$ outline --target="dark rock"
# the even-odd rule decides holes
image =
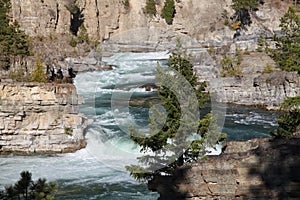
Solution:
[[[255,139],[245,142],[228,142],[224,152],[218,156],[209,156],[207,160],[201,160],[195,163],[186,165],[178,169],[174,176],[165,176],[155,177],[153,181],[149,182],[148,187],[151,190],[160,193],[160,200],[179,199],[300,199],[300,138],[295,138],[288,140]]]

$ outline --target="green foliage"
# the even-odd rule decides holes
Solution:
[[[155,1],[153,0],[146,0],[146,5],[145,10],[147,14],[151,16],[155,16],[157,12],[156,7]]]
[[[263,52],[268,50],[269,46],[269,45],[266,40],[266,37],[262,34],[260,34],[259,39],[258,37],[257,44],[258,46],[256,50],[259,52]]]
[[[141,152],[147,153],[152,152],[150,155],[146,154],[138,159],[142,166],[136,165],[127,166],[126,168],[135,179],[140,180],[150,180],[155,175],[160,175],[164,173],[169,175],[173,174],[175,170],[178,166],[182,166],[186,162],[192,162],[204,155],[206,146],[214,146],[221,138],[220,131],[217,126],[208,126],[216,119],[210,114],[201,119],[195,119],[193,113],[201,108],[209,98],[209,94],[205,92],[206,86],[205,82],[198,84],[196,75],[193,70],[193,66],[188,55],[182,48],[179,43],[176,49],[169,58],[168,63],[168,68],[175,73],[169,73],[164,70],[158,65],[156,78],[158,81],[158,93],[165,111],[155,107],[151,108],[152,115],[149,117],[150,127],[150,131],[147,136],[130,126],[131,136],[132,140],[141,147]],[[185,91],[188,90],[180,80],[183,76],[191,89],[192,93]],[[173,90],[168,87],[166,83],[172,83]],[[179,99],[184,98],[184,101]]]
[[[85,27],[83,23],[79,28],[77,40],[78,40],[78,43],[84,43],[84,42],[88,44],[89,44],[90,40],[88,35],[86,27]]]
[[[247,10],[252,10],[258,7],[259,5],[259,0],[232,0],[232,4],[231,6],[235,11],[244,10],[242,9]]]
[[[28,82],[30,81],[30,77],[27,73],[25,69],[23,67],[19,67],[15,69],[10,69],[9,72],[8,77],[13,80],[20,82]]]
[[[121,2],[123,3],[125,9],[129,9],[130,8],[130,4],[129,0],[125,0]]]
[[[233,58],[231,56],[227,55],[223,55],[222,60],[221,58],[220,63],[222,67],[221,75],[222,77],[233,76],[241,76],[242,74],[240,66],[241,63],[243,58],[243,53],[240,49],[236,49],[236,51]]]
[[[44,68],[41,62],[40,58],[38,58],[36,65],[36,67],[34,71],[33,70],[31,80],[34,82],[46,82],[46,76],[44,70]]]
[[[229,25],[229,19],[227,17],[224,21],[224,25],[227,26]]]
[[[76,47],[78,43],[77,44],[77,40],[73,37],[71,37],[71,38],[68,43],[69,43],[70,46],[75,47]]]
[[[24,171],[20,173],[21,177],[20,179],[16,184],[5,187],[5,191],[0,191],[0,199],[7,200],[15,200],[19,199],[34,200],[54,200],[54,194],[57,190],[57,186],[54,182],[47,183],[46,179],[38,179],[35,183],[32,179],[32,175],[29,171]]]
[[[262,72],[264,74],[269,73],[273,73],[274,71],[273,66],[272,68],[271,64],[268,63],[265,67]]]
[[[10,0],[3,0],[1,1],[0,2],[0,28],[1,26],[0,35],[0,69],[9,69],[10,65],[13,60],[14,62],[17,56],[20,61],[23,57],[30,55],[31,54],[30,49],[30,42],[28,37],[23,30],[22,32],[17,22],[12,23],[11,24],[8,15],[9,11],[10,13],[11,4]]]
[[[73,131],[72,127],[64,127],[64,130],[65,134],[70,135],[74,134],[73,133]]]
[[[261,2],[261,0],[232,0],[232,4],[231,6],[235,12],[234,16],[232,18],[234,19],[234,23],[239,23],[239,27],[235,26],[237,28],[242,28],[244,29],[252,23],[250,13],[251,12],[254,10],[258,9],[259,6]],[[235,28],[234,30],[236,30]]]
[[[97,44],[97,41],[90,40],[89,35],[88,35],[86,27],[85,28],[84,24],[80,24],[82,25],[80,26],[78,32],[77,37],[72,36],[70,40],[68,42],[70,46],[75,47],[79,44],[83,44],[84,43],[88,44],[92,43],[91,45],[93,46]]]
[[[278,124],[279,126],[277,130],[273,132],[271,132],[271,135],[276,138],[291,138],[296,131],[296,130],[300,128],[300,96],[295,96],[297,97],[292,97],[285,99],[280,108],[286,112],[280,116],[279,116],[278,120]]]
[[[268,49],[268,51],[276,63],[279,68],[286,71],[296,71],[300,75],[300,17],[296,13],[295,8],[289,7],[288,11],[284,15],[281,19],[280,27],[281,27],[281,35],[275,35],[274,39],[276,43],[276,49]]]
[[[161,13],[162,18],[164,18],[167,24],[170,25],[173,23],[173,19],[175,16],[176,12],[175,8],[175,4],[174,0],[166,0],[164,6],[162,10],[162,15]]]

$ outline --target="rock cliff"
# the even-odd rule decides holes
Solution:
[[[241,199],[299,199],[300,195],[300,139],[297,138],[288,140],[255,139],[245,142],[229,142],[222,148],[226,150],[220,156],[209,156],[207,160],[203,160],[193,164],[187,165],[178,169],[174,177],[158,177],[148,184],[149,189],[160,193],[160,200],[189,199],[193,200],[208,199],[220,199],[224,200]]]
[[[227,10],[229,15],[234,13],[231,8],[231,0],[184,0],[176,1],[176,14],[172,25],[167,25],[164,19],[160,17],[161,11],[164,4],[164,0],[156,0],[157,15],[153,17],[148,16],[145,11],[146,0],[129,0],[129,7],[124,6],[123,0],[43,0],[39,1],[33,0],[12,0],[12,17],[19,22],[22,28],[31,36],[48,36],[51,34],[70,34],[70,29],[75,25],[82,23],[68,11],[67,6],[74,3],[80,8],[80,15],[90,37],[104,41],[102,45],[104,50],[115,51],[140,51],[168,49],[173,46],[176,37],[180,36],[186,46],[199,46],[200,42],[220,42],[225,43],[232,42],[233,36],[235,32],[228,27],[224,25],[224,10]],[[248,40],[250,36],[257,37],[262,32],[266,32],[271,34],[278,29],[279,19],[285,11],[286,7],[285,2],[270,0],[266,0],[264,5],[257,11],[252,14],[252,25],[245,31],[241,32],[241,40]]]
[[[84,134],[84,130],[87,125],[86,118],[79,114],[79,101],[75,86],[70,84],[50,84],[28,83],[8,83],[0,82],[0,153],[18,152],[23,153],[61,152],[72,152],[85,147]]]
[[[217,102],[230,103],[246,105],[255,105],[274,110],[279,109],[280,105],[286,97],[294,97],[300,95],[300,76],[293,72],[283,72],[276,68],[274,62],[266,53],[253,52],[242,55],[243,59],[240,66],[241,72],[241,76],[225,77],[221,77],[221,67],[217,61],[206,51],[197,52],[194,52],[195,62],[195,69],[199,77],[200,81],[208,81],[210,92],[215,94],[214,97]],[[267,73],[265,72],[266,66],[269,66],[273,71]]]

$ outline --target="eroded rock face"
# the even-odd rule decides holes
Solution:
[[[210,82],[211,84],[212,91],[217,93],[217,101],[225,103],[232,103],[246,105],[255,105],[267,108],[268,109],[277,110],[286,97],[294,97],[300,95],[300,78],[296,73],[278,71],[268,74],[263,74],[258,76],[252,75],[247,76],[243,77],[230,77],[218,79],[215,79]]]
[[[215,94],[216,101],[226,103],[230,103],[246,105],[255,105],[275,110],[279,109],[280,105],[286,97],[294,97],[300,95],[300,77],[294,72],[284,72],[275,67],[275,63],[270,57],[263,53],[258,53],[254,52],[247,55],[243,55],[243,60],[241,64],[241,76],[225,77],[220,77],[220,73],[221,69],[217,67],[215,63],[211,62],[201,65],[195,67],[201,79],[209,82],[210,92]],[[267,65],[270,65],[274,71],[270,73],[264,73],[264,70]]]
[[[146,0],[129,0],[129,7],[124,6],[123,0],[47,0],[43,1],[29,0],[12,0],[12,15],[20,24],[22,28],[31,36],[48,36],[51,34],[70,34],[70,29],[72,22],[72,14],[67,10],[66,6],[76,2],[81,11],[83,22],[90,37],[101,41],[105,41],[103,45],[104,50],[117,51],[146,51],[163,50],[168,49],[174,46],[176,38],[180,37],[183,43],[187,46],[199,46],[199,42],[208,41],[214,41],[226,43],[231,42],[235,31],[224,25],[224,10],[227,10],[229,16],[233,14],[231,6],[232,0],[186,0],[176,1],[176,14],[172,25],[167,25],[164,19],[160,15],[164,4],[164,0],[156,0],[157,15],[152,17],[145,15]],[[252,25],[246,30],[241,32],[241,40],[247,40],[255,38],[262,32],[273,34],[276,29],[278,31],[279,19],[285,11],[286,7],[279,4],[279,9],[275,6],[274,2],[270,0],[266,0],[264,5],[260,7],[260,10],[252,13]]]
[[[87,125],[87,119],[79,113],[79,101],[75,86],[71,84],[50,84],[28,83],[0,83],[0,153],[18,152],[25,153],[60,152],[72,152],[85,147],[84,130]]]
[[[193,164],[184,166],[178,169],[174,177],[158,177],[148,184],[149,189],[160,193],[160,200],[179,199],[191,199],[195,200],[206,199],[263,199],[299,199],[300,195],[300,139],[296,138],[289,140],[255,139],[245,142],[230,142],[226,144],[225,151],[219,156],[209,156],[208,160],[203,160]]]

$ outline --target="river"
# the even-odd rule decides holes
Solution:
[[[155,70],[158,61],[164,67],[168,56],[168,52],[156,52],[154,53],[119,53],[104,59],[107,63],[114,65],[113,70],[109,71],[89,72],[78,74],[75,80],[75,84],[79,94],[84,98],[85,103],[80,106],[80,111],[94,122],[88,128],[86,136],[88,144],[86,148],[74,153],[47,155],[23,156],[10,155],[0,156],[0,187],[17,182],[21,171],[27,170],[33,173],[33,179],[43,177],[50,181],[56,181],[59,186],[59,191],[55,198],[60,200],[89,199],[143,199],[147,200],[157,199],[158,195],[147,190],[145,184],[136,182],[125,170],[124,166],[137,162],[136,157],[140,155],[138,147],[130,140],[127,129],[129,125],[136,124],[140,130],[146,131],[148,122],[148,109],[141,107],[130,107],[126,98],[131,97],[151,96],[155,91],[146,92],[142,87],[146,83],[153,83],[155,79]],[[245,140],[256,137],[269,137],[269,131],[276,128],[278,113],[265,111],[258,108],[219,104],[222,108],[226,107],[225,120],[223,131],[228,134],[228,140]],[[111,103],[113,97],[113,102],[125,101],[112,108]],[[121,105],[129,109],[121,109]]]

